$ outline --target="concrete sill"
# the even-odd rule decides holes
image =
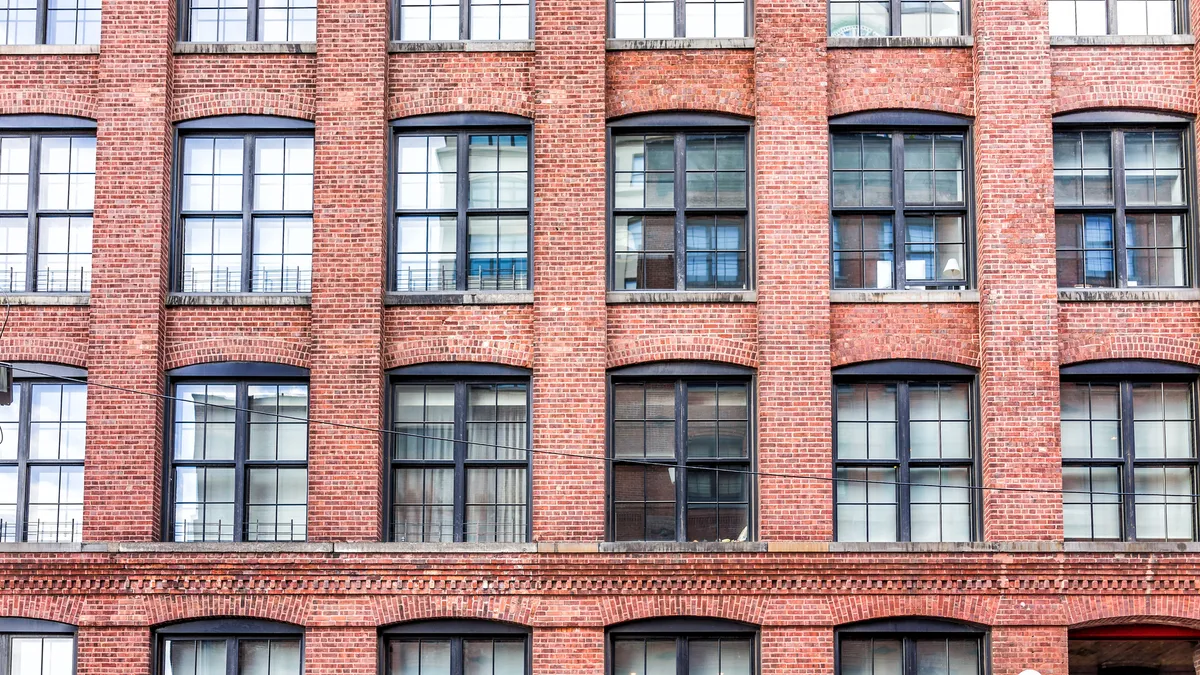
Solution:
[[[0,294],[0,305],[23,306],[88,306],[91,296],[87,293],[15,293],[13,294]]]
[[[533,304],[533,291],[495,291],[489,292],[467,291],[451,291],[449,292],[417,293],[409,293],[389,292],[384,295],[384,306],[435,305],[504,305]]]
[[[686,50],[709,49],[753,49],[755,45],[754,38],[748,37],[741,38],[674,38],[652,39],[606,39],[606,49],[610,51],[641,50]]]
[[[535,44],[533,40],[459,40],[455,41],[394,41],[389,43],[388,49],[390,53],[447,52],[530,52],[535,51]]]
[[[935,553],[1060,553],[1063,549],[1063,542],[1051,541],[1031,541],[1029,542],[832,542],[825,545],[829,553],[895,553],[912,554]]]
[[[311,305],[311,295],[303,294],[196,294],[172,293],[168,297],[166,302],[167,306],[306,306]]]
[[[911,304],[930,303],[978,303],[980,299],[978,290],[943,290],[929,291],[891,290],[878,291],[858,290],[835,290],[830,292],[830,304],[873,303],[907,303]]]
[[[1195,41],[1194,36],[1187,34],[1179,34],[1175,35],[1130,36],[1122,35],[1078,36],[1050,36],[1050,46],[1055,47],[1090,46],[1185,46],[1194,45]]]
[[[660,304],[683,303],[756,303],[757,299],[756,291],[611,291],[606,294],[606,303],[611,304],[630,304],[649,303]]]
[[[879,37],[828,37],[827,42],[827,48],[965,48],[974,47],[973,36],[906,37],[896,36],[881,36]]]
[[[332,544],[334,553],[345,554],[512,554],[526,554],[538,552],[538,545],[534,543],[462,543],[376,542],[347,542]]]
[[[309,42],[269,43],[257,42],[205,43],[197,42],[177,42],[174,49],[174,54],[316,54],[316,42]]]
[[[1183,302],[1200,300],[1200,289],[1125,289],[1059,289],[1058,294],[1058,302]]]
[[[99,45],[40,45],[10,45],[0,46],[0,55],[90,55],[99,54],[100,50]]]
[[[721,553],[758,553],[767,551],[767,544],[763,542],[607,542],[599,544],[599,552],[623,554],[632,553],[644,553],[648,554],[663,553],[679,553],[698,554]]]
[[[1063,544],[1063,548],[1066,553],[1087,554],[1128,554],[1132,555],[1145,554],[1200,553],[1200,542],[1106,542],[1070,541]]]

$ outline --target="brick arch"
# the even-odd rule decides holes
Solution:
[[[914,335],[892,332],[881,334],[872,334],[870,339],[864,339],[862,335],[846,335],[832,340],[832,367],[839,367],[862,362],[901,359],[948,362],[974,368],[980,368],[979,348],[977,343],[937,334],[924,334]]]
[[[35,89],[19,89],[0,92],[0,114],[45,114],[66,115],[86,118],[94,120],[98,114],[98,99],[93,96],[51,90]]]
[[[1066,619],[1070,628],[1080,628],[1107,625],[1134,624],[1158,624],[1200,629],[1200,597],[1194,594],[1174,595],[1124,595],[1098,594],[1094,593],[1064,596]]]
[[[1148,84],[1133,78],[1122,80],[1107,78],[1102,84],[1068,87],[1056,90],[1053,101],[1053,115],[1091,109],[1129,108],[1143,110],[1152,110],[1170,113],[1192,114],[1196,112],[1196,105],[1185,88]]]
[[[611,119],[640,114],[659,113],[694,113],[698,112],[724,114],[750,118],[755,116],[754,95],[741,95],[741,92],[732,92],[718,89],[710,91],[698,91],[686,87],[679,89],[673,88],[667,82],[661,87],[657,87],[650,91],[626,92],[624,96],[619,92],[613,93],[607,103],[607,115]]]
[[[515,624],[532,627],[536,608],[537,599],[524,596],[497,596],[474,595],[470,596],[388,595],[372,597],[373,618],[376,625],[385,626],[415,621],[443,619],[477,619]]]
[[[386,347],[383,360],[385,369],[430,362],[469,362],[492,363],[527,368],[532,368],[532,347],[525,343],[470,337],[449,337],[396,342]]]
[[[1082,336],[1065,338],[1060,347],[1060,362],[1063,366],[1085,361],[1131,359],[1145,359],[1178,362],[1200,366],[1200,336],[1183,337],[1159,335],[1118,335],[1102,333],[1088,333]]]
[[[0,597],[0,617],[9,618],[35,619],[53,621],[77,626],[83,602],[79,596],[69,596],[27,595],[11,593]]]
[[[87,345],[75,341],[28,337],[7,337],[0,352],[0,357],[12,361],[30,361],[65,365],[82,368],[86,368],[87,358]]]
[[[155,594],[147,597],[145,606],[146,622],[153,628],[168,624],[194,620],[225,618],[250,618],[277,621],[302,626],[309,609],[309,599],[302,596],[257,593],[232,595],[165,595]]]
[[[732,620],[754,625],[762,625],[766,619],[764,599],[757,596],[707,595],[633,595],[602,599],[599,606],[601,621],[606,627],[642,619],[665,618],[711,618]]]
[[[516,90],[498,90],[482,87],[418,92],[391,96],[388,105],[388,119],[397,119],[421,115],[460,112],[506,113],[534,119],[534,105],[532,93]]]
[[[231,337],[177,343],[170,345],[166,351],[164,369],[168,370],[191,365],[229,361],[245,361],[275,363],[307,368],[309,361],[308,345],[292,340],[268,338]]]
[[[913,594],[880,596],[862,595],[842,595],[832,600],[831,614],[833,625],[838,626],[870,620],[905,617],[916,617],[968,622],[988,626],[995,624],[1000,598],[993,596],[967,595],[953,593],[932,595],[919,595]]]
[[[608,369],[641,363],[661,361],[710,361],[758,368],[757,348],[754,344],[741,340],[703,336],[662,335],[615,340],[609,343],[607,363]]]
[[[172,107],[171,119],[175,122],[191,119],[222,115],[270,115],[309,120],[315,119],[315,103],[312,97],[291,95],[262,91],[236,91],[206,92],[176,99]]]
[[[973,99],[962,97],[961,92],[951,92],[944,89],[934,87],[908,97],[919,105],[905,108],[881,108],[880,103],[895,97],[895,93],[887,93],[891,90],[875,90],[871,89],[853,94],[840,94],[831,99],[829,117],[834,117],[846,114],[869,111],[882,110],[902,112],[937,112],[960,115],[969,118],[975,116]]]

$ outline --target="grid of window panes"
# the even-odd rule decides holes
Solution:
[[[395,289],[402,292],[454,290],[524,290],[529,288],[529,135],[520,134],[473,134],[401,136],[397,138],[396,238],[397,246]]]
[[[612,660],[611,675],[674,675],[682,672],[698,674],[719,673],[723,675],[750,675],[753,671],[752,640],[744,637],[677,637],[615,638],[612,643]]]
[[[1061,388],[1064,524],[1064,536],[1069,539],[1104,539],[1193,540],[1196,535],[1196,478],[1195,417],[1192,384],[1175,382],[1064,382]]]
[[[397,0],[398,30],[398,39],[402,41],[450,41],[466,39],[475,40],[526,40],[530,38],[531,0]]]
[[[745,37],[747,33],[747,0],[613,0],[611,5],[613,37],[618,39],[669,38],[728,38]]]
[[[747,139],[745,133],[689,133],[685,134],[623,134],[614,136],[613,204],[614,250],[614,287],[619,290],[690,289],[748,289],[749,275]],[[682,148],[684,170],[676,170],[676,154]],[[685,264],[681,275],[677,265],[681,256]]]
[[[750,483],[748,401],[748,386],[742,382],[625,382],[613,384],[612,453],[612,507],[613,539],[620,541],[746,541],[749,537]]]
[[[978,675],[980,671],[979,641],[975,639],[928,639],[893,637],[878,637],[874,638],[842,638],[840,642],[839,675]]]
[[[971,541],[972,533],[973,448],[970,385],[962,382],[900,382],[892,383],[843,383],[836,385],[836,520],[838,541]]]
[[[1082,36],[1103,35],[1113,32],[1119,35],[1170,35],[1179,31],[1175,0],[1049,0],[1049,13],[1050,33],[1054,36]]]
[[[100,0],[0,0],[0,45],[30,45],[40,43],[58,45],[99,45],[100,29]]]
[[[300,641],[283,639],[168,639],[163,642],[162,675],[300,675],[302,663]]]
[[[907,37],[933,37],[961,35],[963,31],[962,18],[962,3],[954,0],[881,0],[834,0],[830,3],[829,34],[834,37],[874,37],[896,35]],[[899,26],[895,25],[893,14],[899,12]]]
[[[13,404],[0,408],[0,542],[79,542],[82,533],[84,452],[86,425],[86,385],[49,382],[21,381],[14,385]]]
[[[188,40],[194,42],[242,42],[251,41],[274,42],[314,42],[316,38],[316,0],[189,0],[188,11]]]
[[[525,542],[528,519],[528,385],[520,383],[442,382],[398,384],[393,387],[392,482],[392,536],[395,541],[441,542]],[[465,473],[461,477],[455,474],[459,465]]]
[[[173,541],[304,541],[307,534],[307,437],[308,391],[306,384],[179,383],[174,388],[172,455],[174,520]],[[251,411],[246,419],[240,419],[236,407],[248,407]]]
[[[954,133],[857,133],[832,135],[833,281],[834,288],[861,289],[892,289],[965,288],[967,265],[965,135]],[[893,157],[897,141],[902,146],[901,157]],[[895,159],[900,159],[901,174],[896,176]]]
[[[86,292],[90,290],[91,270],[92,212],[95,188],[95,138],[90,136],[27,135],[0,137],[0,292],[44,291],[49,292]]]
[[[0,663],[0,672],[5,672],[11,675],[73,675],[75,671],[75,651],[74,638],[65,636],[0,635],[0,649],[7,645],[7,650],[0,653],[7,657],[7,663]]]
[[[488,639],[484,638],[444,639],[431,638],[390,641],[387,646],[386,675],[523,675],[527,672],[526,663],[526,644],[524,639]],[[462,658],[457,664],[452,657],[452,643],[456,641],[461,641]]]
[[[1087,131],[1057,131],[1054,136],[1054,164],[1058,282],[1060,287],[1179,287],[1188,285],[1189,248],[1186,179],[1183,148],[1185,135],[1178,130],[1119,130]]]
[[[191,293],[235,293],[239,292],[304,293],[311,289],[312,234],[313,138],[265,136],[184,137],[181,206],[182,247],[181,291]],[[247,172],[252,178],[246,186]]]

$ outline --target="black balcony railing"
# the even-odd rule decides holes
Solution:
[[[16,522],[0,520],[0,542],[12,543],[17,542],[52,543],[70,543],[82,541],[82,521],[74,520],[61,522],[36,520],[26,523],[23,528],[18,526]]]
[[[209,522],[199,521],[176,521],[174,527],[174,542],[233,542],[235,534],[234,523],[222,521]],[[261,521],[253,521],[245,524],[243,541],[283,542],[292,541],[305,541],[307,537],[307,523],[292,520],[278,523],[272,523]]]

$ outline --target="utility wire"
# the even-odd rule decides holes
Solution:
[[[694,468],[695,471],[706,471],[771,478],[802,480],[829,483],[854,483],[858,484],[937,488],[1017,493],[1098,495],[1113,496],[1189,498],[1195,501],[1200,495],[1181,493],[1115,492],[1037,488],[987,486],[960,486],[902,481],[830,477],[765,471],[735,469],[710,465]],[[459,442],[443,437],[383,429],[256,410],[230,405],[194,401],[190,399],[101,383],[90,380],[42,372],[1,360],[0,366],[8,366],[18,371],[49,378],[154,398],[165,401],[176,401],[218,409],[249,413],[273,418],[399,437]],[[611,464],[627,464],[674,468],[670,464],[660,461],[619,458],[488,443],[473,443],[487,447],[560,457],[599,461]]]

